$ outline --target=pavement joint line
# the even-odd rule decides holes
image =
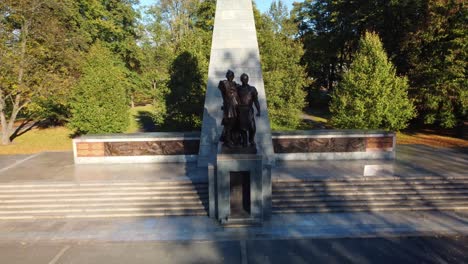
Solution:
[[[247,253],[247,249],[246,242],[245,240],[241,240],[240,242],[241,264],[248,264]]]
[[[71,248],[71,246],[69,245],[67,245],[63,247],[60,251],[49,263],[49,264],[53,264],[57,263],[58,260],[64,255],[67,250]]]
[[[14,163],[8,166],[1,169],[0,168],[0,173],[2,173],[21,164],[25,162],[42,154],[44,153],[42,152],[40,152],[27,157],[21,160],[17,161]]]

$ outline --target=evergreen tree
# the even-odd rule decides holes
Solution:
[[[330,107],[333,116],[331,120],[333,125],[338,128],[357,129],[376,129],[399,130],[406,127],[409,120],[415,116],[414,108],[407,94],[408,86],[407,79],[396,76],[396,72],[394,66],[388,59],[380,39],[377,34],[366,32],[359,42],[359,48],[349,69],[344,73],[343,78],[338,87],[335,89]]]
[[[128,85],[127,70],[124,64],[107,48],[98,42],[91,47],[87,57],[83,69],[83,75],[73,91],[71,104],[71,110],[72,116],[69,123],[70,127],[75,130],[80,134],[113,133],[122,132],[128,127],[128,102],[126,92],[126,85]]]
[[[426,124],[436,123],[444,127],[450,128],[457,125],[462,126],[468,111],[468,81],[467,77],[468,61],[468,30],[467,26],[468,20],[468,10],[464,5],[463,1],[449,0],[429,1],[427,16],[424,22],[424,27],[413,33],[407,42],[408,58],[411,68],[409,74],[412,87],[410,93],[416,100],[418,112]]]

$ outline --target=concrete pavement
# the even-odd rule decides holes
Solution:
[[[18,263],[25,264],[67,264],[76,263],[97,264],[108,263],[113,264],[174,263],[239,263],[243,264],[264,263],[286,263],[290,264],[307,263],[400,263],[468,263],[468,237],[462,236],[437,237],[433,236],[413,237],[348,238],[340,239],[303,239],[281,240],[245,240],[197,242],[128,242],[112,243],[106,242],[74,243],[42,243],[32,242],[22,243],[16,242],[0,243],[0,262],[14,264]]]

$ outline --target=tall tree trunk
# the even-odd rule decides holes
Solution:
[[[0,107],[0,121],[2,129],[1,128],[2,136],[1,141],[2,145],[7,145],[11,143],[10,139],[10,135],[8,131],[8,126],[6,118],[4,111],[3,104]]]
[[[2,128],[2,136],[1,141],[2,145],[7,145],[11,143],[10,138],[14,131],[14,124],[16,120],[17,116],[20,111],[28,102],[22,102],[21,92],[19,91],[16,95],[9,94],[5,97],[11,98],[15,97],[12,101],[12,110],[8,122],[5,111],[6,105],[6,99],[8,99],[4,97],[3,91],[0,95],[0,121]],[[21,90],[23,84],[23,80],[25,68],[25,59],[26,49],[29,31],[29,20],[25,20],[22,25],[21,30],[20,56],[18,72],[17,79],[17,84],[19,89]]]

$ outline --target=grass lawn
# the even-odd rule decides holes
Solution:
[[[54,127],[52,128],[47,128],[43,129],[35,128],[20,136],[15,139],[12,144],[5,146],[0,145],[0,155],[29,154],[37,153],[45,151],[72,151],[72,141],[71,137],[72,131],[65,127]],[[152,106],[150,105],[132,108],[130,112],[130,123],[126,133],[135,133],[144,131],[142,123],[142,119],[148,117],[144,114],[152,111]],[[148,122],[147,118],[144,121]]]
[[[406,133],[408,132],[399,132],[397,135],[397,144],[420,144],[429,146],[434,147],[438,147],[461,148],[468,148],[468,140],[461,139],[459,138],[431,133],[426,132],[422,131],[423,132]]]
[[[33,129],[15,139],[12,144],[5,146],[0,145],[0,155],[27,154],[31,154],[46,151],[63,151],[72,150],[72,140],[70,137],[71,131],[64,127],[53,127],[55,128],[37,129]]]
[[[130,122],[129,126],[125,132],[126,133],[128,133],[149,132],[150,131],[145,131],[145,124],[148,123],[152,123],[152,119],[151,121],[149,115],[153,110],[153,106],[151,105],[147,105],[145,106],[135,106],[137,107],[131,109],[130,112]]]

